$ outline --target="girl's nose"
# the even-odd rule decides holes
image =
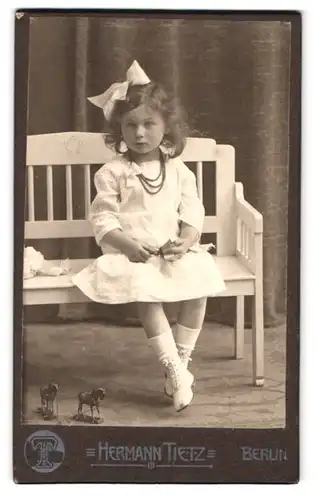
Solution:
[[[139,138],[143,137],[145,132],[145,130],[143,126],[141,125],[139,125],[136,130],[136,137]]]

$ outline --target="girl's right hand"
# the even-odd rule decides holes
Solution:
[[[144,263],[148,261],[152,256],[157,254],[157,250],[153,247],[147,244],[142,244],[136,241],[129,241],[124,247],[123,251],[128,258],[132,262],[140,262]]]
[[[113,229],[106,234],[104,238],[104,244],[108,244],[112,246],[120,251],[128,257],[130,261],[135,262],[147,262],[149,258],[153,256],[158,254],[159,248],[146,243],[141,243],[137,240],[128,236],[120,229]]]

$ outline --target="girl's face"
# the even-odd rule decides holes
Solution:
[[[130,151],[133,152],[135,157],[144,161],[158,157],[158,148],[162,141],[165,133],[165,126],[164,121],[160,113],[150,109],[144,105],[142,105],[124,114],[122,119],[121,128],[123,139]]]

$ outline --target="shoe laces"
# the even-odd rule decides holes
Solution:
[[[167,373],[167,376],[170,380],[174,389],[178,389],[180,387],[181,379],[179,368],[178,364],[173,361],[174,360],[168,359],[163,362],[164,365]]]
[[[190,357],[191,351],[185,348],[179,347],[178,351],[180,359],[181,359],[182,363],[184,363],[186,367],[191,360],[192,362],[192,358]]]

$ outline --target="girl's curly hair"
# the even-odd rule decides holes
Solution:
[[[120,148],[122,140],[121,125],[122,117],[128,112],[142,105],[146,105],[151,109],[159,112],[164,120],[166,130],[163,142],[166,147],[170,152],[168,155],[172,158],[179,156],[183,152],[186,142],[188,130],[184,111],[177,101],[165,91],[162,86],[153,82],[143,85],[134,85],[130,86],[127,93],[126,100],[120,100],[116,101],[109,124],[111,132],[104,136],[106,144],[114,148],[117,153],[121,154],[122,152]]]

